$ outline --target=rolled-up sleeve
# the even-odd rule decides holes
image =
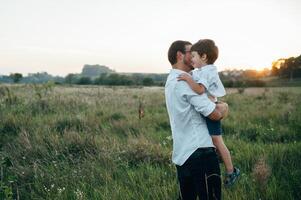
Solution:
[[[201,113],[202,115],[206,117],[211,114],[214,110],[216,106],[213,102],[209,100],[207,96],[204,94],[202,95],[187,95],[187,98],[191,105],[193,105],[197,112]]]
[[[202,84],[206,89],[207,91],[209,87],[209,84],[207,80],[202,78],[200,78],[197,82],[198,84]]]
[[[180,90],[179,93],[182,97],[187,99],[188,103],[189,103],[194,107],[196,111],[200,113],[204,116],[206,117],[211,114],[214,110],[216,106],[216,104],[211,101],[207,96],[208,95],[204,94],[200,95],[196,93],[190,88],[186,82],[181,82],[180,84],[179,82],[177,89]]]

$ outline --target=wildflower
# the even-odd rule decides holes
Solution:
[[[61,194],[65,189],[65,187],[61,187],[63,188],[59,188],[57,189],[59,194]]]
[[[77,199],[83,199],[83,192],[78,189],[75,191],[75,193],[77,197]]]
[[[44,188],[46,192],[50,192],[50,188],[49,190],[45,185]]]
[[[167,136],[166,139],[168,140],[172,140],[172,137],[171,136]]]

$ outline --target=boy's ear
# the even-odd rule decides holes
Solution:
[[[201,59],[204,61],[208,60],[207,59],[207,54],[203,53],[205,54],[202,54]]]

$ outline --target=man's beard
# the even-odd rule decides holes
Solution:
[[[190,68],[190,70],[193,70],[194,69],[190,61],[189,64],[184,58],[184,64]]]

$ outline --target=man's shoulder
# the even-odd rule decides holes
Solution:
[[[182,95],[186,93],[191,91],[191,89],[188,84],[184,81],[179,81],[175,78],[176,79],[168,80],[166,81],[165,86],[165,92],[171,92],[176,94],[174,95]]]
[[[167,80],[165,86],[165,88],[169,88],[170,89],[166,89],[170,91],[171,87],[179,96],[179,94],[182,95],[193,92],[186,81],[180,81],[176,78],[182,73],[186,73],[184,72],[177,71],[173,71],[168,75]]]
[[[186,81],[177,81],[176,85],[175,86],[175,92],[178,94],[176,95],[182,96],[186,96],[197,95],[190,87]]]
[[[175,84],[175,88],[181,90],[185,91],[186,90],[190,89],[190,88],[187,82],[185,81],[177,81]]]

